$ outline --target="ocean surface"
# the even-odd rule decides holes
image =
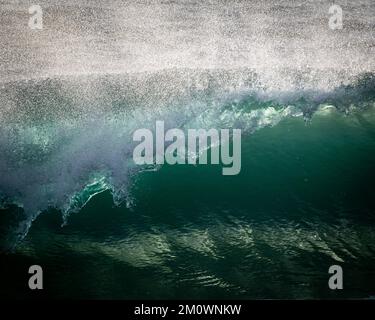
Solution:
[[[344,13],[343,30],[331,30],[328,26],[330,1],[114,1],[94,1],[39,1],[44,13],[43,30],[29,30],[27,1],[0,1],[0,72],[0,256],[0,298],[35,299],[44,298],[101,299],[225,299],[325,299],[348,298],[373,299],[375,295],[375,72],[374,1],[339,1]],[[185,165],[139,166],[134,164],[132,133],[139,128],[154,129],[157,120],[164,120],[166,128],[195,129],[242,129],[242,167],[239,176],[223,176],[221,165]],[[41,265],[44,271],[44,290],[32,291],[27,286],[29,265]],[[330,265],[340,265],[344,272],[344,290],[331,290],[328,286]]]

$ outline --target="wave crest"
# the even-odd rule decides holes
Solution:
[[[186,78],[186,73],[176,74],[164,73],[137,78],[109,77],[91,79],[50,79],[42,81],[10,84],[1,91],[2,103],[8,106],[1,111],[0,146],[0,206],[5,208],[13,204],[23,208],[25,214],[20,216],[17,228],[11,227],[12,245],[25,236],[32,222],[40,212],[52,207],[62,210],[65,224],[70,213],[79,211],[93,196],[107,190],[111,191],[117,203],[131,198],[130,189],[133,177],[142,169],[134,165],[132,159],[133,143],[132,132],[139,128],[154,128],[155,120],[164,120],[166,128],[240,128],[246,135],[265,127],[274,126],[287,117],[304,117],[308,119],[325,105],[332,105],[338,110],[346,113],[373,107],[375,100],[375,78],[373,74],[366,74],[349,84],[338,86],[330,90],[319,90],[305,89],[290,91],[281,91],[264,87],[254,73],[216,72],[192,73]]]

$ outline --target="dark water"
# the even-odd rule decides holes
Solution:
[[[132,187],[133,203],[130,209],[123,205],[114,207],[111,194],[104,192],[96,196],[78,213],[71,215],[66,226],[61,228],[61,214],[53,210],[43,213],[33,224],[27,236],[14,252],[1,256],[1,274],[5,276],[2,281],[1,295],[6,297],[133,298],[367,298],[375,295],[375,228],[374,180],[375,176],[375,113],[371,110],[347,116],[332,110],[315,114],[311,122],[306,123],[300,118],[286,119],[274,127],[263,129],[244,139],[241,175],[231,177],[221,176],[220,166],[164,166],[159,171],[139,173]],[[45,290],[41,293],[30,292],[26,287],[28,265],[36,263],[44,267],[45,273]],[[344,290],[334,292],[328,288],[328,267],[335,264],[342,266],[344,271]]]

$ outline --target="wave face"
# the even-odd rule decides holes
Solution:
[[[0,255],[2,271],[9,276],[4,280],[0,296],[29,297],[30,293],[18,276],[32,264],[40,264],[48,270],[49,282],[48,297],[65,298],[197,298],[338,298],[369,298],[373,296],[375,243],[373,228],[375,221],[374,211],[375,115],[374,108],[350,109],[346,114],[333,107],[320,106],[308,120],[304,120],[298,108],[263,105],[249,97],[241,102],[234,103],[236,112],[225,111],[234,107],[226,105],[221,115],[213,118],[227,124],[234,119],[247,130],[242,140],[242,170],[238,176],[223,177],[219,166],[165,166],[137,172],[127,165],[124,153],[118,156],[110,149],[125,145],[121,135],[124,127],[111,127],[111,140],[100,139],[104,122],[97,121],[89,136],[81,136],[88,127],[82,127],[82,134],[73,137],[67,145],[78,139],[90,142],[69,154],[66,147],[51,152],[49,158],[24,162],[34,164],[17,171],[31,174],[38,168],[45,168],[45,177],[38,170],[37,179],[28,177],[34,188],[29,195],[36,207],[60,198],[62,206],[78,213],[65,216],[65,225],[61,229],[61,211],[51,208],[41,213],[31,226],[27,235],[14,249],[14,254]],[[2,224],[9,231],[22,231],[30,211],[24,215],[20,209],[12,207],[1,211]],[[335,264],[342,266],[344,270],[345,291],[339,292],[327,289],[328,267]],[[194,117],[186,126],[197,122],[211,124],[205,121],[210,117]],[[11,245],[16,237],[8,231],[7,246]],[[16,180],[19,191],[30,191]],[[15,176],[6,175],[8,187]],[[115,206],[113,194],[121,194]],[[122,170],[107,169],[117,164]],[[180,121],[183,112],[176,112]]]
[[[303,117],[307,119],[323,107],[332,106],[345,113],[373,108],[375,99],[374,78],[372,74],[363,75],[350,85],[343,85],[330,91],[304,90],[289,92],[264,89],[254,73],[249,71],[208,71],[201,73],[186,70],[127,76],[87,77],[8,83],[2,88],[1,93],[4,108],[1,113],[0,146],[1,153],[0,164],[1,175],[0,186],[3,206],[15,204],[23,208],[26,216],[12,232],[14,239],[9,243],[14,243],[25,235],[32,222],[40,212],[51,207],[62,210],[65,216],[82,208],[95,194],[108,190],[112,192],[116,203],[131,202],[129,191],[133,176],[142,169],[133,163],[132,154],[135,144],[132,140],[132,133],[139,128],[154,129],[156,121],[162,119],[166,124],[166,129],[173,128],[191,129],[196,128],[239,128],[246,135],[268,126],[274,126],[287,117]]]

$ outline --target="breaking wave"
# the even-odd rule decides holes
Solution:
[[[344,113],[358,112],[375,106],[375,77],[372,73],[363,74],[359,77],[344,79],[341,74],[331,74],[329,79],[336,79],[328,86],[324,86],[326,73],[310,80],[291,83],[289,89],[278,87],[269,83],[250,70],[220,71],[169,70],[161,72],[126,75],[86,76],[21,81],[5,83],[0,91],[2,109],[0,113],[0,205],[3,209],[14,205],[24,210],[15,224],[9,224],[8,241],[10,248],[25,236],[32,222],[41,212],[50,208],[61,209],[65,223],[70,213],[79,211],[93,196],[104,191],[110,190],[117,205],[125,201],[129,207],[132,202],[131,187],[134,176],[145,168],[134,165],[132,158],[133,147],[132,134],[138,128],[154,128],[156,120],[164,120],[166,129],[173,128],[240,128],[245,136],[262,128],[276,125],[287,117],[303,117],[308,122],[317,111],[321,112],[333,108]]]

